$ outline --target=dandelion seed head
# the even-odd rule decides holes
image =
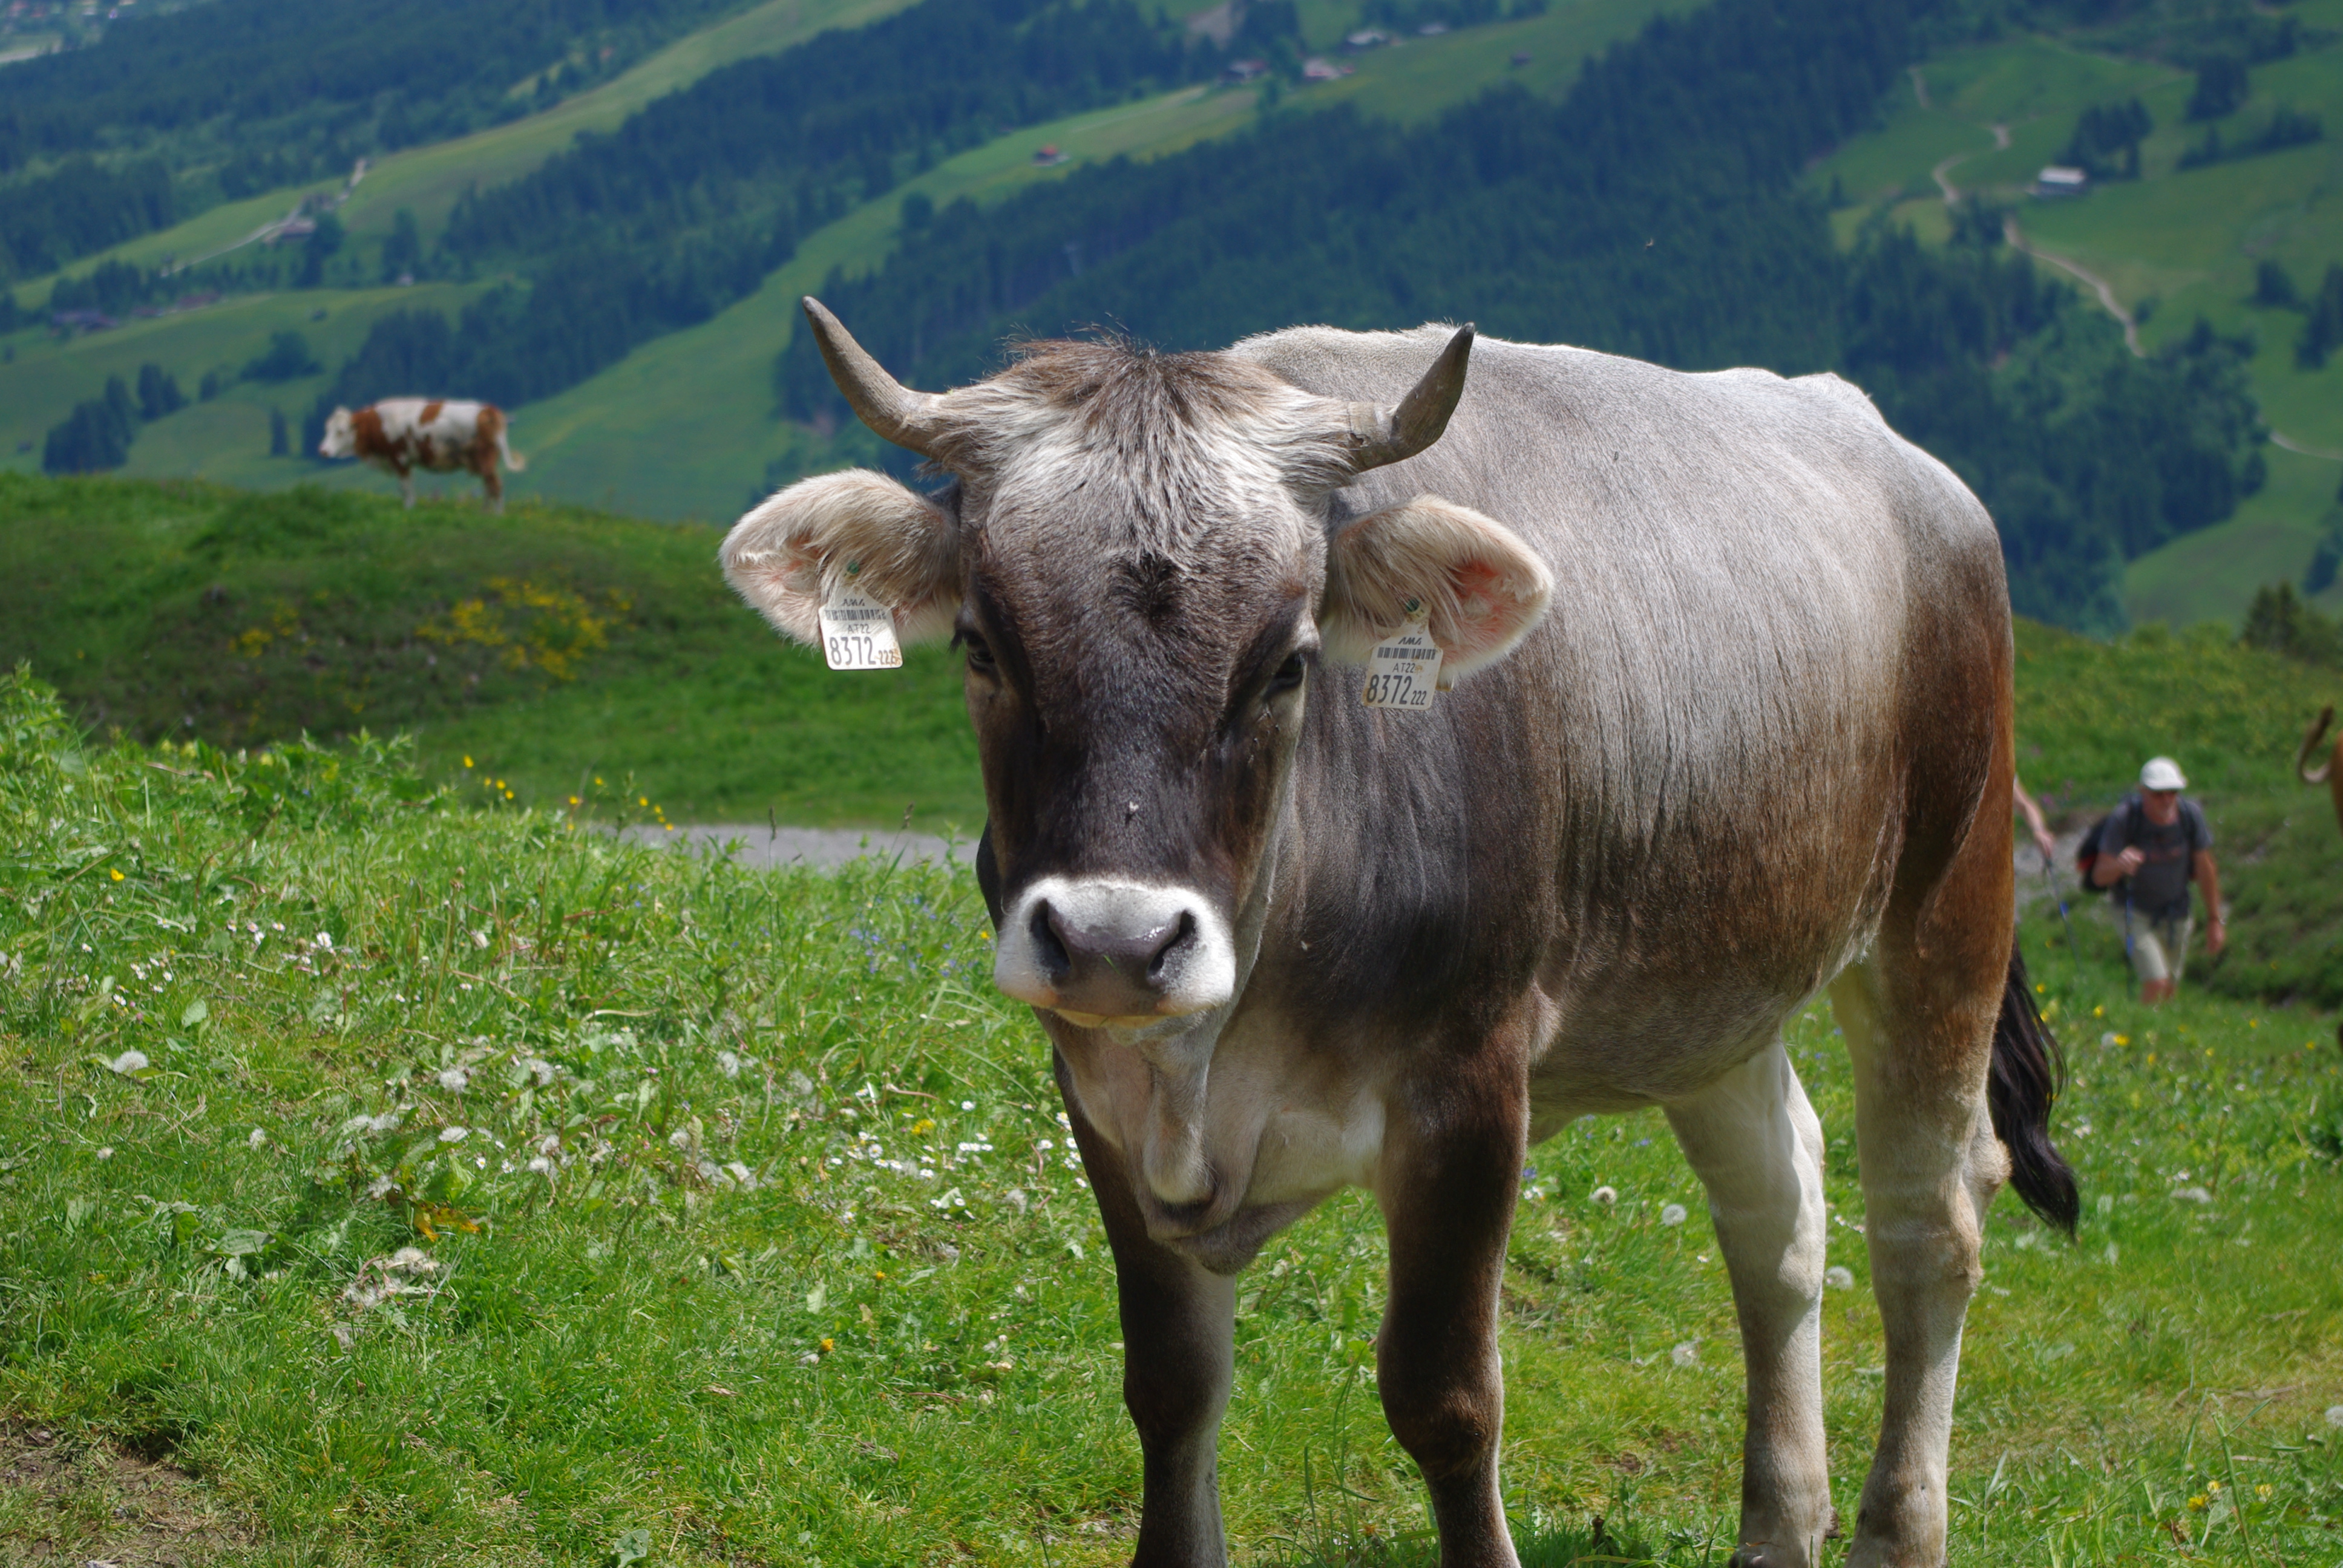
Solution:
[[[248,1147],[254,1150],[261,1149],[267,1141],[266,1133],[261,1129],[256,1127],[252,1129],[246,1141]]]
[[[1660,1223],[1664,1227],[1674,1227],[1684,1223],[1688,1216],[1686,1209],[1681,1204],[1672,1202],[1664,1206],[1660,1214]]]
[[[438,1141],[443,1143],[452,1144],[461,1141],[468,1136],[469,1130],[462,1126],[451,1126],[442,1130],[438,1135]]]
[[[1598,1205],[1605,1207],[1615,1206],[1619,1200],[1619,1194],[1614,1187],[1607,1185],[1602,1185],[1595,1188],[1590,1194],[1590,1200]]]
[[[1684,1342],[1674,1346],[1671,1352],[1671,1360],[1674,1365],[1680,1368],[1693,1366],[1698,1362],[1697,1342]]]
[[[1843,1265],[1834,1265],[1826,1269],[1825,1275],[1825,1286],[1829,1289],[1844,1290],[1853,1288],[1855,1282],[1851,1270]]]

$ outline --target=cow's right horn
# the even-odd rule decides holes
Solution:
[[[1428,448],[1442,436],[1462,396],[1476,328],[1470,322],[1458,329],[1434,363],[1396,407],[1365,403],[1350,404],[1352,468],[1354,473],[1402,461]]]
[[[876,434],[922,457],[933,457],[931,448],[940,432],[939,415],[941,397],[907,389],[889,375],[819,300],[806,296],[801,304],[833,380],[859,417]]]

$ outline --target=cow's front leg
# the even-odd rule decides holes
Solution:
[[[1735,1560],[1743,1568],[1810,1568],[1820,1562],[1830,1507],[1820,1365],[1820,1308],[1825,1258],[1822,1130],[1783,1047],[1777,1042],[1695,1094],[1666,1108],[1678,1141],[1704,1184],[1733,1286],[1746,1368],[1747,1408],[1739,1548]]]
[[[1218,1497],[1217,1438],[1232,1381],[1234,1292],[1233,1280],[1214,1273],[1149,1236],[1125,1159],[1086,1121],[1075,1094],[1062,1094],[1115,1261],[1125,1359],[1124,1398],[1140,1439],[1142,1457],[1142,1512],[1133,1568],[1223,1568],[1227,1559]],[[1061,1091],[1068,1090],[1062,1060],[1059,1069]]]
[[[1498,1466],[1503,1399],[1497,1319],[1505,1250],[1526,1141],[1526,1093],[1518,1083],[1478,1091],[1459,1083],[1459,1073],[1393,1112],[1375,1188],[1389,1232],[1390,1295],[1377,1344],[1377,1377],[1391,1430],[1423,1473],[1441,1536],[1441,1568],[1518,1568],[1500,1500]]]

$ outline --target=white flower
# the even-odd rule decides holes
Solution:
[[[1660,1216],[1660,1222],[1664,1228],[1684,1224],[1687,1217],[1687,1211],[1683,1205],[1672,1202],[1663,1206]]]
[[[954,1187],[938,1197],[930,1201],[930,1206],[941,1210],[966,1208],[965,1200],[960,1188]]]
[[[691,1140],[689,1131],[685,1129],[679,1129],[669,1134],[668,1141],[671,1147],[684,1151],[689,1147]]]
[[[554,1169],[553,1161],[542,1155],[532,1158],[528,1162],[528,1170],[539,1174],[549,1175]]]
[[[469,1129],[460,1126],[453,1126],[442,1130],[438,1135],[438,1141],[443,1143],[454,1144],[460,1141],[468,1136]]]
[[[149,1059],[141,1051],[133,1049],[126,1050],[108,1063],[110,1070],[121,1075],[130,1075],[145,1070],[150,1066]]]
[[[1824,1279],[1825,1288],[1842,1290],[1854,1288],[1855,1281],[1851,1270],[1843,1265],[1833,1265],[1826,1269]]]
[[[249,1148],[256,1151],[264,1147],[267,1141],[266,1135],[262,1129],[256,1127],[251,1131],[246,1141]]]
[[[445,1069],[437,1074],[438,1083],[443,1090],[454,1093],[460,1093],[468,1090],[469,1080],[468,1072],[464,1067],[457,1066]]]
[[[2325,1421],[2330,1426],[2343,1428],[2343,1404],[2328,1407],[2325,1412]]]
[[[729,1050],[718,1052],[716,1061],[720,1073],[727,1079],[737,1078],[741,1067],[741,1060],[737,1054]]]
[[[332,951],[334,944],[329,932],[321,931],[316,934],[315,942],[317,947],[328,951]]]
[[[470,940],[477,950],[486,950],[489,944],[488,934],[483,930],[475,930],[470,934]]]
[[[110,1145],[96,1150],[96,1158],[102,1161],[110,1160],[116,1151]]]
[[[971,1112],[976,1109],[975,1102],[971,1101],[964,1101],[959,1103],[960,1110],[967,1112]]]
[[[1599,1205],[1607,1207],[1616,1205],[1619,1196],[1615,1189],[1608,1185],[1602,1185],[1594,1189],[1589,1195],[1592,1201]]]
[[[2200,1186],[2190,1186],[2175,1189],[2170,1195],[2172,1200],[2208,1205],[2213,1200],[2209,1191]]]
[[[1680,1368],[1693,1366],[1698,1362],[1697,1342],[1684,1342],[1674,1346],[1671,1352],[1671,1359],[1674,1365]]]
[[[1036,1150],[1045,1151],[1054,1148],[1052,1141],[1046,1139],[1037,1140],[1035,1146]]]

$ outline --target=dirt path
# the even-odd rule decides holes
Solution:
[[[2015,216],[2005,219],[2005,238],[2012,247],[2069,274],[2091,287],[2103,307],[2122,324],[2126,344],[2135,357],[2146,357],[2138,335],[2137,322],[2121,305],[2108,282],[2077,263],[2037,247],[2026,242]]]
[[[643,824],[626,829],[621,836],[639,842],[659,844],[694,852],[729,852],[739,863],[760,869],[797,865],[829,870],[862,857],[940,862],[950,859],[972,864],[975,849],[973,839],[949,840],[940,835],[878,829],[830,829],[769,826],[761,824],[695,824],[669,830]]]
[[[1977,152],[1957,154],[1942,160],[1931,169],[1931,176],[1942,193],[1944,201],[1948,207],[1954,206],[1961,198],[1962,193],[1948,178],[1949,172],[1958,165],[1983,154],[1981,150]],[[2006,124],[1996,123],[1986,127],[1995,138],[1994,151],[2006,150],[2010,144],[2010,136]]]

